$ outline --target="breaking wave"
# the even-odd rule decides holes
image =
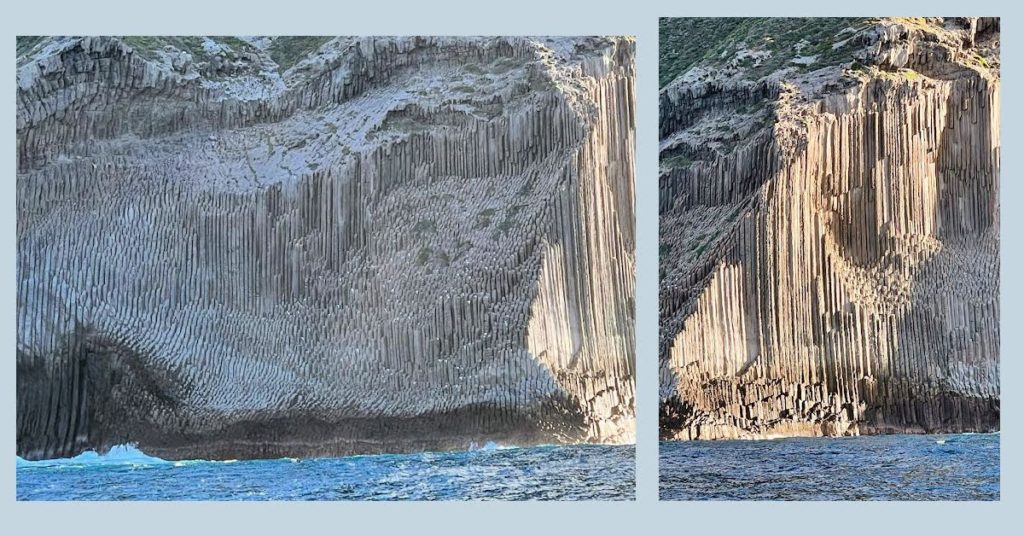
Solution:
[[[143,466],[169,464],[173,462],[145,454],[134,445],[119,445],[112,447],[106,454],[101,454],[95,451],[87,451],[70,458],[51,459],[32,461],[26,460],[20,457],[16,457],[18,468],[63,466],[82,467],[104,465],[126,465]]]

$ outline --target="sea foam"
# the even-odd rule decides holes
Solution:
[[[17,467],[81,466],[106,465],[154,465],[171,463],[165,460],[145,454],[133,444],[113,446],[106,454],[100,454],[92,450],[84,452],[76,456],[69,458],[50,459],[33,461],[26,460],[20,457],[16,457]]]

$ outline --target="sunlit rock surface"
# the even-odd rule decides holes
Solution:
[[[999,19],[920,19],[665,19],[662,24],[662,72],[672,77],[660,93],[660,274],[661,436],[676,439],[754,438],[901,432],[989,431],[999,429]],[[709,35],[702,49],[685,35]]]
[[[456,449],[475,443],[632,442],[634,435],[634,42],[628,38],[92,38],[19,38],[17,109],[18,340],[17,357],[17,453],[27,459],[54,458],[128,442],[161,458],[245,458]]]

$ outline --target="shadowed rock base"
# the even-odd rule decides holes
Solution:
[[[401,417],[342,418],[286,409],[230,413],[202,422],[193,422],[181,404],[183,384],[168,371],[156,371],[146,367],[144,358],[111,342],[79,334],[77,354],[67,354],[62,366],[49,371],[40,359],[19,358],[17,374],[19,456],[28,459],[66,458],[93,449],[103,452],[114,444],[136,443],[145,453],[169,460],[341,456],[357,454],[455,450],[464,450],[473,442],[491,441],[510,445],[525,446],[554,442],[575,443],[587,440],[587,427],[578,401],[568,399],[539,401],[536,407],[510,411],[487,405],[468,406],[447,412]],[[41,405],[55,408],[44,415],[30,410]]]

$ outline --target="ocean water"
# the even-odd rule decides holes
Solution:
[[[116,447],[104,456],[90,451],[71,459],[39,461],[17,460],[17,500],[472,500],[479,499],[522,500],[633,500],[635,481],[634,447],[599,445],[543,446],[524,448],[502,448],[489,443],[482,448],[461,452],[355,456],[341,458],[226,461],[167,461],[151,457],[129,446]]]
[[[1000,495],[1000,435],[986,434],[865,436],[845,438],[799,438],[752,441],[729,441],[661,442],[660,447],[660,498],[666,500],[997,500]]]

